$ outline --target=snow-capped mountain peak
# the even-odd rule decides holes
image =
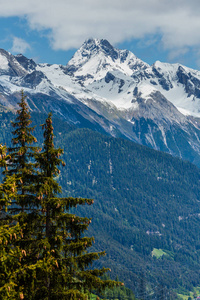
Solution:
[[[77,80],[81,79],[84,83],[84,85],[87,85],[106,76],[107,72],[117,70],[128,76],[132,75],[134,71],[146,69],[150,66],[143,62],[134,55],[134,54],[127,50],[123,50],[115,49],[107,40],[101,39],[102,40],[94,39],[88,39],[82,46],[74,55],[72,59],[69,62],[66,67],[67,72],[73,75]]]

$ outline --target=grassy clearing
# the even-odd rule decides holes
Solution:
[[[195,297],[200,295],[200,287],[194,287],[193,291],[188,292],[188,295],[180,294],[178,292],[178,295],[181,299],[186,300],[188,300],[189,297],[193,298],[191,299],[195,299],[197,298]]]
[[[189,293],[191,294],[189,295],[178,294],[179,297],[184,300],[188,300],[188,299],[190,296],[193,300],[193,293]]]
[[[154,248],[152,252],[152,256],[155,256],[157,259],[163,256],[164,255],[168,255],[164,250],[160,249],[158,249]]]

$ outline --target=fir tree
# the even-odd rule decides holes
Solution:
[[[16,289],[17,284],[16,281],[16,273],[20,270],[21,266],[20,261],[21,254],[21,250],[14,241],[21,239],[21,228],[18,223],[14,222],[11,216],[9,217],[8,211],[11,206],[12,202],[16,195],[16,184],[15,175],[6,177],[3,182],[0,186],[0,258],[1,256],[0,265],[0,299],[4,300],[9,299],[18,299],[23,296],[22,289],[18,288]],[[0,145],[0,166],[4,168],[7,172],[7,161],[11,158],[7,154],[7,150],[6,146]]]
[[[31,122],[32,124],[30,113],[23,90],[21,92],[21,100],[18,104],[20,108],[17,110],[17,114],[16,121],[11,123],[15,130],[12,133],[14,136],[12,140],[13,147],[9,148],[10,158],[9,165],[9,169],[7,172],[8,176],[15,174],[17,186],[18,194],[17,204],[20,206],[20,210],[24,212],[28,210],[37,204],[33,195],[35,191],[33,187],[35,176],[35,169],[34,156],[38,149],[39,148],[31,145],[38,140],[32,135],[34,127],[30,127]]]
[[[47,299],[87,299],[92,290],[102,291],[106,287],[112,287],[117,283],[111,280],[102,280],[98,277],[103,275],[109,269],[89,269],[90,265],[101,256],[106,254],[104,252],[96,253],[86,251],[94,243],[94,238],[82,236],[84,232],[92,221],[90,219],[76,216],[74,213],[70,213],[69,209],[76,207],[77,205],[92,204],[94,200],[79,198],[63,198],[58,196],[58,193],[61,193],[61,188],[56,180],[60,172],[58,167],[62,162],[59,157],[63,153],[62,149],[54,147],[53,138],[54,139],[51,113],[49,115],[44,126],[44,144],[43,151],[37,155],[37,159],[38,165],[41,171],[39,179],[38,196],[41,202],[43,225],[43,239],[45,242],[45,248],[43,251],[43,260],[46,256],[54,265],[54,267],[44,271],[41,277],[41,284],[43,281],[43,292]],[[36,295],[42,299],[42,295]],[[44,286],[44,278],[46,283]]]
[[[13,147],[9,148],[9,155],[5,155],[6,149],[5,145],[1,147],[1,166],[5,168],[4,172],[5,176],[4,180],[1,186],[1,204],[2,210],[0,223],[1,225],[1,236],[5,243],[2,243],[2,253],[6,259],[3,262],[1,276],[4,270],[8,270],[8,264],[12,261],[12,267],[5,279],[5,286],[9,286],[9,294],[13,293],[15,300],[17,295],[24,300],[24,293],[31,296],[31,286],[33,286],[34,280],[35,263],[37,262],[34,256],[35,249],[37,248],[37,242],[35,233],[37,217],[37,212],[38,204],[35,198],[35,187],[34,183],[36,178],[36,173],[34,160],[34,156],[38,148],[32,146],[32,143],[37,141],[32,134],[34,127],[30,127],[31,122],[30,118],[30,114],[23,91],[21,91],[21,100],[19,104],[19,110],[17,110],[17,115],[16,122],[12,123],[14,128],[12,141]],[[6,238],[10,232],[10,240]],[[12,299],[10,295],[7,299]],[[12,253],[12,260],[10,254]]]
[[[0,226],[0,253],[1,257],[0,268],[0,299],[46,299],[87,299],[92,290],[101,291],[106,287],[113,287],[117,283],[111,280],[101,280],[100,276],[109,270],[105,268],[100,270],[89,268],[92,263],[106,253],[87,252],[88,247],[92,246],[95,239],[83,236],[84,231],[88,229],[91,219],[76,216],[68,210],[79,205],[92,204],[94,200],[79,198],[64,198],[58,196],[62,191],[56,180],[59,175],[59,166],[62,162],[59,157],[63,152],[61,148],[55,149],[53,141],[53,130],[51,113],[44,124],[44,145],[43,150],[40,154],[38,148],[31,146],[36,140],[32,133],[34,129],[31,125],[30,113],[22,90],[20,108],[17,112],[16,122],[13,123],[14,131],[13,146],[9,150],[9,155],[6,154],[6,146],[1,146],[0,165],[5,168],[5,178],[0,187],[0,203],[1,207]]]

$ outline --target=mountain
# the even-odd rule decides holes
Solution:
[[[142,61],[129,51],[116,49],[106,40],[88,39],[65,66],[60,65],[38,64],[20,54],[15,56],[1,49],[0,58],[0,142],[7,142],[11,137],[10,120],[14,118],[12,111],[17,107],[21,89],[23,88],[36,125],[43,123],[47,112],[52,111],[54,116],[55,143],[64,149],[66,165],[59,178],[65,195],[88,197],[96,199],[95,204],[86,210],[78,210],[81,214],[93,217],[90,234],[94,234],[96,239],[95,250],[106,250],[107,256],[102,260],[102,264],[108,266],[142,299],[141,286],[145,289],[148,299],[155,299],[155,295],[165,287],[168,298],[177,299],[171,294],[172,290],[186,292],[199,284],[200,268],[199,255],[200,243],[199,218],[200,210],[199,203],[200,191],[199,187],[200,173],[196,166],[173,157],[169,154],[188,160],[200,167],[200,114],[199,110],[200,92],[200,72],[188,68],[182,65],[156,62],[151,66]],[[41,130],[36,127],[37,140],[41,142]],[[170,153],[165,154],[154,149]]]
[[[38,64],[20,54],[15,56],[0,48],[0,104],[3,109],[16,109],[22,87],[27,95],[27,100],[32,111],[44,113],[52,111],[59,117],[80,128],[89,128],[108,135],[125,138],[158,150],[164,151],[192,162],[200,167],[200,119],[200,72],[178,64],[165,64],[157,61],[151,66],[141,60],[128,50],[120,50],[113,47],[107,40],[88,39],[74,55],[66,66],[60,65]]]
[[[97,265],[108,265],[114,274],[119,276],[134,292],[139,300],[145,295],[146,299],[161,299],[157,294],[157,290],[165,289],[166,299],[177,299],[170,294],[174,290],[182,294],[182,291],[190,290],[199,285],[200,267],[199,255],[200,243],[200,228],[199,224],[200,208],[199,200],[200,194],[200,172],[198,168],[188,162],[183,161],[168,154],[153,150],[126,140],[108,137],[87,129],[78,129],[58,135],[58,145],[64,145],[64,160],[67,166],[61,170],[60,182],[64,193],[70,196],[82,196],[95,199],[93,206],[83,208],[78,211],[84,215],[89,215],[93,218],[89,234],[94,235],[96,240],[94,247],[97,251],[106,250],[107,256],[100,261]],[[141,283],[144,287],[141,295]]]

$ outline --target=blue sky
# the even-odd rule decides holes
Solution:
[[[200,69],[200,0],[194,0],[110,0],[73,0],[16,0],[4,1],[0,0],[0,47],[14,54],[21,53],[37,62],[57,63],[65,65],[76,51],[87,38],[104,38],[119,49],[128,49],[141,59],[150,64],[158,60],[165,62],[175,63],[177,62],[196,69]]]

